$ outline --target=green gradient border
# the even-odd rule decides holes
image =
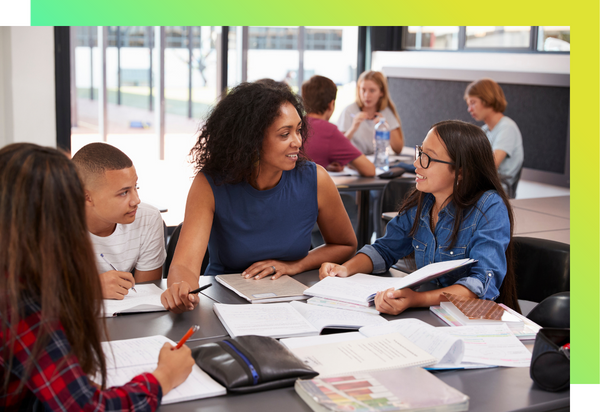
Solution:
[[[598,2],[580,1],[510,1],[485,3],[480,0],[460,2],[434,1],[381,1],[370,3],[355,1],[308,1],[289,3],[270,1],[229,0],[225,2],[174,0],[166,2],[154,0],[139,1],[107,0],[31,0],[31,25],[291,25],[501,25],[571,25],[571,140],[576,156],[572,162],[571,197],[572,292],[574,297],[572,308],[572,341],[574,345],[571,368],[571,382],[575,384],[600,384],[599,251],[599,219],[600,183],[598,118],[599,112],[599,36],[598,29],[599,15]]]

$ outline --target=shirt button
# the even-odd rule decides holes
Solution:
[[[414,247],[417,249],[420,247],[418,246]]]
[[[453,251],[452,252],[451,250],[450,255],[453,255]]]

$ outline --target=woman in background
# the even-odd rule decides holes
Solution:
[[[518,179],[524,160],[524,153],[521,133],[516,123],[511,119],[503,114],[507,106],[505,95],[499,85],[493,80],[485,78],[469,84],[465,91],[464,98],[467,104],[468,111],[474,119],[485,123],[482,127],[492,146],[495,164],[504,186],[510,196],[514,198],[515,194],[511,189]]]
[[[338,120],[338,129],[364,154],[369,155],[374,153],[374,128],[381,118],[385,119],[391,131],[390,136],[390,146],[396,153],[400,154],[405,143],[401,127],[401,122],[394,104],[390,97],[386,78],[381,72],[373,71],[362,72],[357,82],[356,101],[344,109]]]
[[[153,411],[157,409],[163,396],[187,378],[194,362],[187,347],[172,351],[168,343],[160,350],[157,368],[153,372],[140,374],[123,386],[106,389],[106,363],[100,340],[106,337],[104,323],[101,319],[102,290],[85,219],[84,190],[74,166],[66,156],[55,149],[24,143],[8,145],[0,150],[0,328],[0,372],[3,378],[0,394],[0,410],[54,410],[69,411],[92,410],[115,411]],[[88,376],[97,376],[99,380],[95,385]]]
[[[417,268],[436,262],[468,258],[478,260],[472,266],[455,270],[436,279],[429,286],[437,289],[419,292],[408,289],[379,291],[375,299],[376,308],[383,313],[397,314],[411,307],[427,307],[441,304],[444,292],[467,297],[500,301],[519,311],[512,261],[512,247],[513,217],[511,207],[498,177],[490,144],[482,130],[477,126],[460,121],[444,121],[433,125],[422,145],[416,148],[416,188],[405,201],[396,217],[388,224],[385,236],[362,248],[357,255],[342,265],[326,263],[321,266],[320,277],[333,276],[345,277],[358,273],[383,273],[400,259],[413,254]]]

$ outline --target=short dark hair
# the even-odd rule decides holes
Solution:
[[[309,80],[302,84],[302,97],[307,110],[310,113],[322,114],[327,110],[330,103],[336,99],[337,91],[337,87],[333,81],[326,77],[318,75],[314,75]]]
[[[235,184],[243,181],[251,183],[254,177],[253,173],[258,163],[266,131],[281,114],[281,108],[286,102],[293,105],[301,119],[301,133],[303,146],[308,132],[304,109],[301,99],[287,87],[273,86],[262,83],[241,83],[230,91],[211,111],[200,129],[197,142],[190,152],[196,172],[202,172],[212,177],[216,184]],[[306,158],[301,148],[298,165],[304,162]]]
[[[133,166],[131,159],[123,152],[119,149],[107,143],[95,142],[82,147],[72,158],[73,163],[76,165],[81,178],[86,186],[89,184],[90,179],[104,175],[105,171],[116,170],[122,170]]]
[[[467,100],[469,96],[477,97],[483,102],[486,107],[491,107],[495,112],[503,113],[508,105],[504,94],[500,86],[494,81],[488,78],[484,78],[473,82],[468,85],[465,90],[464,99]]]

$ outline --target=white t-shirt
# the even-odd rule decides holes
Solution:
[[[374,153],[374,132],[375,122],[372,120],[364,120],[353,135],[351,141],[364,155],[369,155]],[[337,125],[339,130],[343,133],[350,129],[355,115],[361,112],[361,110],[356,102],[355,102],[344,109],[339,118]],[[390,128],[390,131],[399,128],[400,124],[389,107],[388,107],[380,112],[385,119]]]
[[[166,258],[164,231],[163,222],[159,210],[152,206],[140,202],[135,219],[131,224],[117,224],[114,232],[106,237],[100,237],[90,233],[99,274],[112,270],[111,266],[99,255],[103,253],[107,260],[120,271],[133,273],[134,269],[141,271],[148,271],[156,269],[162,266]]]

